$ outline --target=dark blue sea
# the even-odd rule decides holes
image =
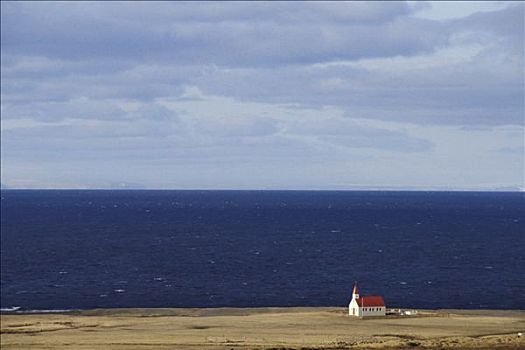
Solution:
[[[342,191],[99,191],[33,191],[3,190],[1,194],[1,306],[3,310],[54,310],[122,307],[317,306],[344,306],[349,302],[353,281],[358,281],[362,295],[383,295],[388,307],[525,309],[525,193]]]

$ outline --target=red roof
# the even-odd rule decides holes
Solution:
[[[378,307],[385,306],[384,300],[383,297],[379,296],[368,296],[364,297],[357,298],[357,302],[360,307]]]

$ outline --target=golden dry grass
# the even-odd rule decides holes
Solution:
[[[525,311],[482,311],[470,312],[453,310],[437,312],[420,312],[418,317],[402,318],[391,317],[364,320],[347,317],[344,308],[265,308],[249,309],[220,308],[216,309],[129,309],[95,310],[63,314],[1,315],[1,344],[3,349],[217,349],[380,349],[384,348],[401,349],[435,348],[448,349],[525,349],[525,337],[518,337],[518,332],[525,332]]]

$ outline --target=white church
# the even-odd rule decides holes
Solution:
[[[349,315],[358,317],[381,316],[386,316],[386,308],[384,300],[382,296],[361,296],[360,297],[356,282],[354,286],[352,294],[352,299],[349,304]]]

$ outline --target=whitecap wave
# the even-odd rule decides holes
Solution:
[[[15,306],[11,307],[5,308],[0,308],[1,313],[7,312],[5,313],[27,314],[33,314],[58,313],[66,313],[75,311],[79,311],[79,309],[39,309],[21,310],[21,306]]]
[[[15,306],[11,307],[5,308],[0,308],[0,312],[12,312],[16,311],[20,309],[20,306]]]
[[[66,313],[75,311],[79,311],[79,309],[35,309],[33,310],[24,310],[16,311],[16,313],[24,314],[25,313],[30,313],[32,314],[37,313],[41,314],[40,313],[44,314],[45,313]]]

